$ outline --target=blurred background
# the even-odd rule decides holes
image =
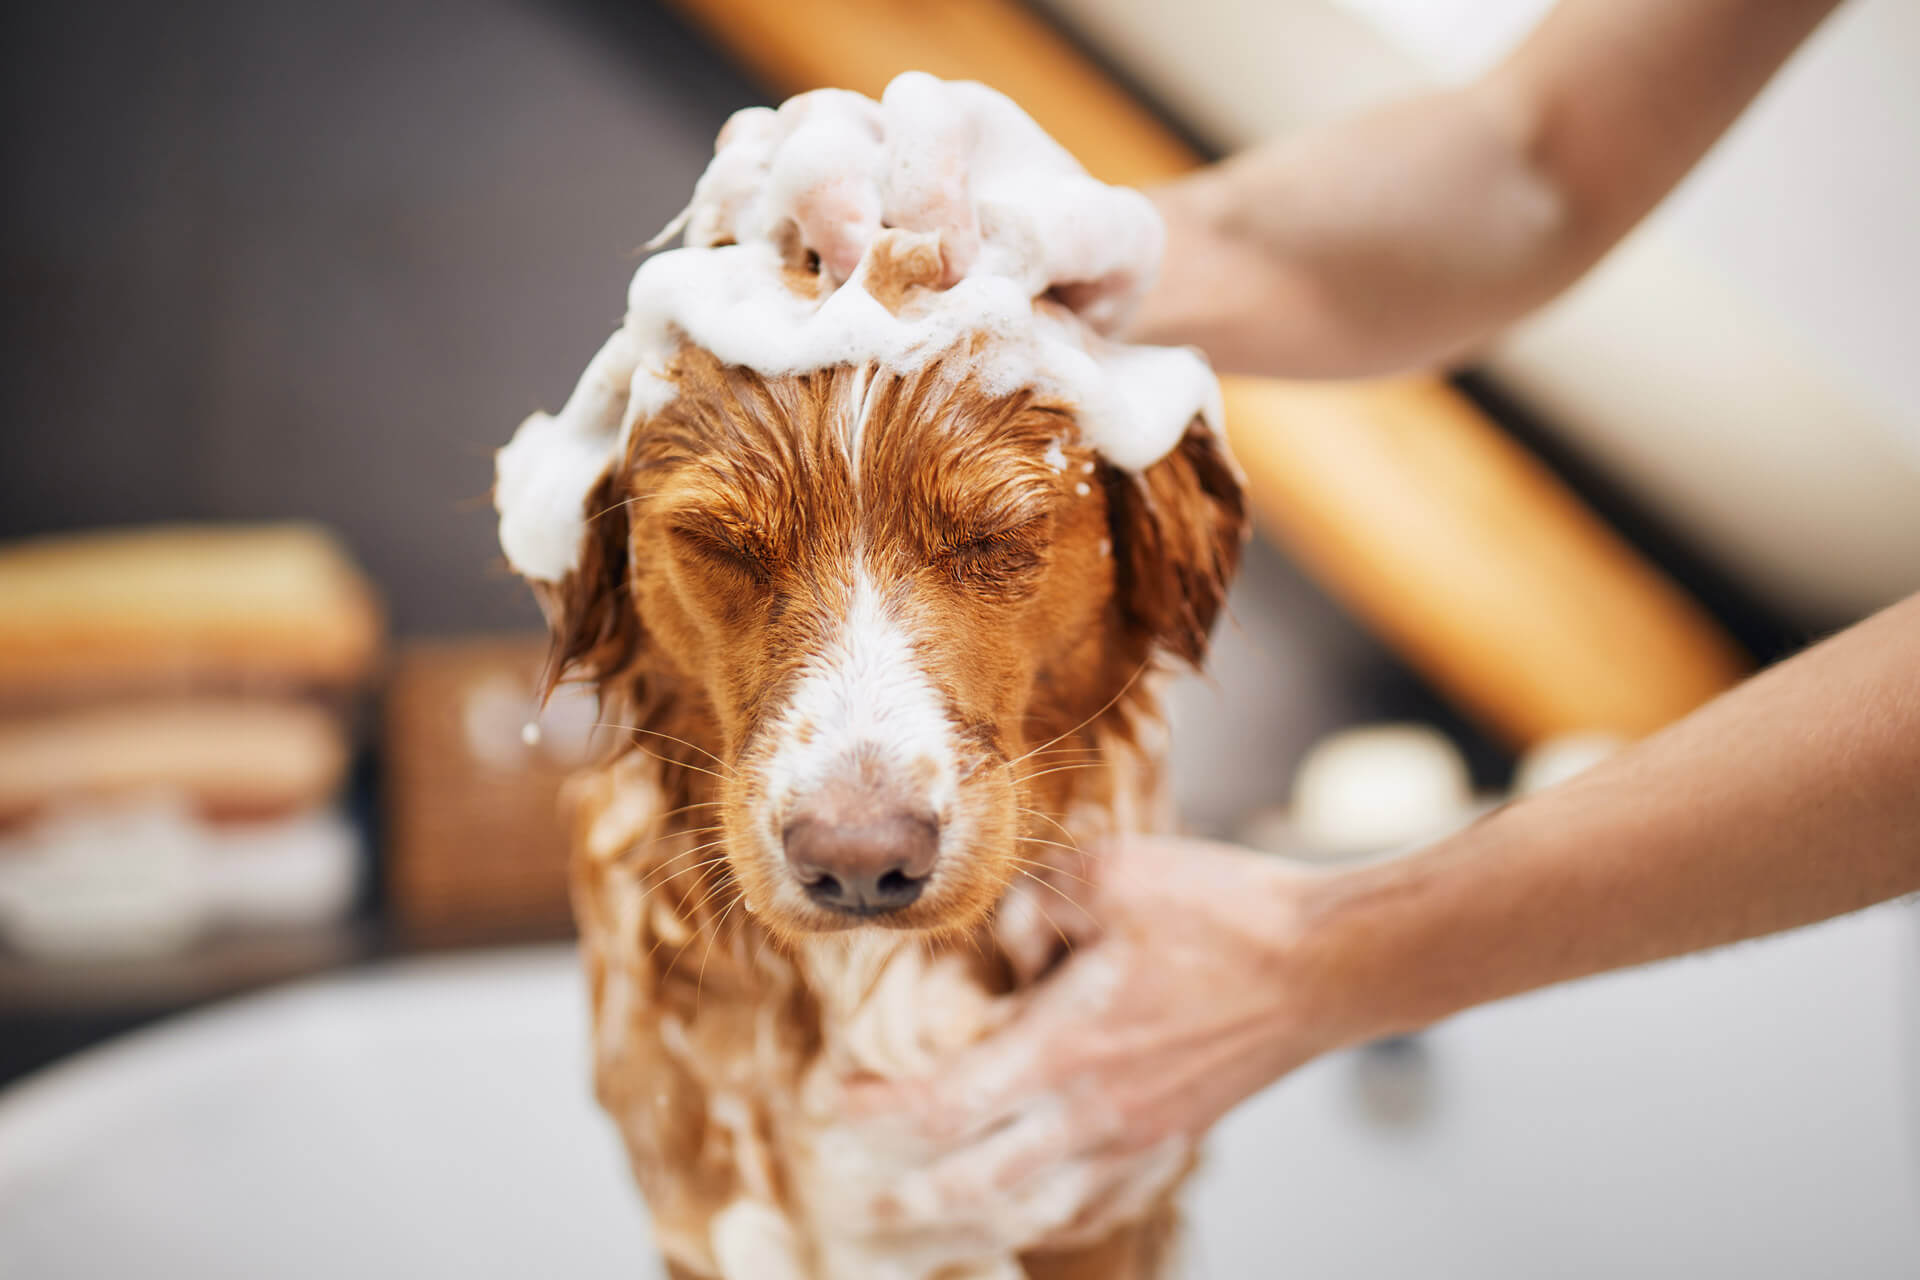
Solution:
[[[351,893],[309,841],[283,892],[314,894],[305,927],[274,932],[189,927],[205,906],[170,902],[179,919],[127,922],[128,936],[45,940],[56,956],[0,961],[0,1077],[112,1028],[227,990],[392,946],[380,874],[382,794],[395,762],[381,741],[386,695],[410,691],[408,654],[426,638],[501,637],[423,665],[465,685],[401,726],[426,758],[468,709],[516,774],[540,622],[527,589],[506,571],[494,538],[490,454],[529,409],[563,400],[583,359],[616,321],[639,244],[680,207],[728,113],[765,96],[681,22],[645,4],[29,5],[9,11],[4,58],[4,430],[0,430],[0,536],[12,540],[146,526],[215,525],[233,541],[216,545],[94,545],[87,564],[47,562],[47,545],[24,541],[0,605],[16,644],[13,686],[44,686],[47,647],[90,619],[105,650],[65,698],[9,697],[16,760],[36,775],[4,840],[10,853],[28,842],[31,812],[205,805],[209,787],[255,788],[267,809],[328,808],[348,814],[355,862]],[[490,928],[549,934],[564,920],[553,818],[531,815],[540,888]],[[215,733],[205,717],[238,714],[258,736],[173,778],[170,735]],[[338,727],[268,722],[240,694],[323,706]],[[248,777],[259,750],[285,749],[284,777]],[[302,641],[339,630],[316,671]],[[158,598],[129,598],[156,571],[173,577]],[[553,770],[543,773],[530,808],[551,809]],[[105,724],[99,708],[116,699],[133,709]]]
[[[1105,178],[1149,183],[1258,139],[1477,72],[1527,30],[1545,0],[1201,0],[1175,8],[1142,0],[788,0],[461,0],[128,4],[23,0],[1,18],[0,457],[0,1083],[126,1028],[283,980],[421,952],[564,939],[568,930],[554,789],[585,751],[592,706],[561,696],[535,748],[520,740],[542,647],[537,610],[497,553],[490,455],[529,410],[557,406],[618,315],[640,245],[680,209],[729,112],[826,81],[870,90],[907,65],[986,79],[1018,97]],[[1823,29],[1684,188],[1588,281],[1461,376],[1332,393],[1254,386],[1232,400],[1262,524],[1210,677],[1183,683],[1174,708],[1183,814],[1196,829],[1290,847],[1304,831],[1336,856],[1380,853],[1462,821],[1515,786],[1545,785],[1780,655],[1920,586],[1920,79],[1920,10],[1899,0],[1854,0]],[[1371,534],[1381,501],[1414,504],[1452,533],[1423,550]],[[1373,459],[1328,454],[1334,436],[1381,445]],[[1473,607],[1448,602],[1450,582],[1486,584]]]

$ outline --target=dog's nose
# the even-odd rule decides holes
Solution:
[[[826,908],[857,915],[876,915],[901,909],[918,899],[933,868],[938,846],[938,825],[931,816],[901,809],[845,815],[801,813],[784,830],[785,858],[812,900]]]

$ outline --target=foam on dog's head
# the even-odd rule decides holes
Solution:
[[[674,398],[670,361],[685,343],[768,377],[867,363],[907,373],[936,361],[992,396],[1028,387],[1073,407],[1086,443],[1123,469],[1143,470],[1174,448],[1197,413],[1219,430],[1219,389],[1203,359],[1188,350],[1127,345],[1112,339],[1158,269],[1164,232],[1156,212],[1142,194],[1097,182],[1010,100],[982,85],[910,73],[893,80],[880,102],[836,89],[799,95],[778,109],[753,108],[732,117],[683,217],[687,247],[653,256],[632,279],[625,322],[596,356],[558,415],[533,414],[498,455],[496,496],[503,550],[518,572],[557,583],[577,566],[589,492],[640,422]]]

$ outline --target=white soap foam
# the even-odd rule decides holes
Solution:
[[[658,254],[640,267],[630,287],[626,320],[593,361],[558,415],[533,414],[497,456],[501,544],[514,568],[534,579],[557,581],[577,565],[589,493],[638,421],[666,406],[675,394],[667,365],[683,342],[770,377],[848,364],[911,372],[940,359],[989,395],[1030,387],[1074,406],[1085,442],[1117,466],[1138,471],[1165,457],[1197,414],[1219,429],[1219,389],[1205,361],[1191,350],[1132,346],[1113,339],[1159,268],[1164,232],[1156,211],[1140,192],[1099,183],[1010,100],[982,85],[908,73],[892,81],[879,102],[837,89],[801,94],[779,107],[744,110],[729,120],[683,218],[686,247]],[[889,252],[937,252],[938,278],[883,305],[871,285],[879,245]],[[795,290],[783,276],[798,249],[817,255],[823,285],[817,297]]]

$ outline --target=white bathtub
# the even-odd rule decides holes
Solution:
[[[1456,1277],[1905,1277],[1920,1274],[1920,1185],[1914,1112],[1917,944],[1910,910],[1890,906],[1794,936],[1550,992],[1465,1017],[1421,1039],[1419,1054],[1345,1054],[1317,1063],[1254,1100],[1226,1124],[1193,1191],[1189,1274],[1211,1278]],[[610,1277],[657,1276],[615,1141],[587,1098],[580,991],[568,952],[546,949],[392,966],[258,996],[126,1038],[0,1094],[0,1277],[79,1277]]]

